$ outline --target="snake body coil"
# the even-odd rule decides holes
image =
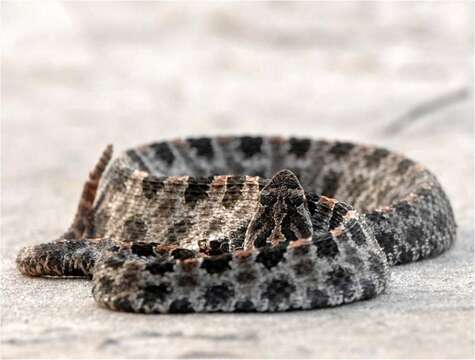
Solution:
[[[435,256],[449,248],[456,237],[456,227],[450,202],[434,175],[422,166],[403,156],[381,148],[350,143],[294,138],[244,136],[240,137],[195,138],[154,143],[129,150],[114,160],[101,176],[112,154],[112,148],[107,149],[86,184],[74,222],[68,231],[56,241],[22,249],[17,258],[18,269],[28,276],[84,276],[93,278],[93,297],[100,305],[116,310],[151,313],[233,311],[279,311],[333,306],[373,297],[384,290],[388,282],[390,266]]]

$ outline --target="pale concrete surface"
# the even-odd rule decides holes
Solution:
[[[400,358],[473,358],[473,93],[453,104],[416,119],[399,131],[384,131],[389,123],[420,103],[453,91],[472,88],[473,3],[356,3],[198,3],[110,3],[2,2],[2,130],[1,353],[3,358],[185,358],[189,357]],[[86,175],[106,143],[113,142],[119,150],[153,140],[181,136],[222,133],[257,133],[306,135],[376,143],[404,153],[424,163],[438,175],[453,202],[459,227],[456,247],[439,258],[394,268],[389,292],[373,300],[332,309],[276,314],[197,314],[182,316],[149,316],[117,313],[98,308],[91,297],[89,281],[77,280],[31,279],[19,275],[13,262],[20,247],[55,238],[69,225]]]

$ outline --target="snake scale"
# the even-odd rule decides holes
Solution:
[[[225,136],[181,139],[152,143],[128,150],[111,162],[112,146],[107,148],[86,182],[74,221],[65,234],[55,241],[21,249],[17,258],[18,270],[28,276],[88,277],[93,279],[93,297],[99,305],[114,310],[149,313],[285,311],[333,306],[371,298],[384,291],[389,281],[390,266],[436,256],[450,247],[456,236],[456,226],[450,202],[435,176],[421,165],[397,153],[378,147],[347,142],[264,136]]]

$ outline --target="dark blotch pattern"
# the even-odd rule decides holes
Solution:
[[[337,142],[329,149],[329,153],[333,154],[337,159],[341,158],[347,155],[353,149],[355,145],[351,143],[345,142]]]
[[[184,298],[182,299],[177,299],[173,301],[170,305],[170,312],[173,313],[189,313],[194,312],[191,304],[188,299]]]
[[[272,247],[267,247],[263,248],[259,253],[256,258],[256,262],[261,263],[267,268],[270,269],[278,264],[282,260],[284,255],[286,251],[286,244],[279,244],[278,246]]]
[[[178,286],[185,287],[193,287],[197,285],[198,283],[197,277],[192,274],[182,273],[182,275],[178,276],[177,281]]]
[[[229,251],[229,240],[226,238],[222,238],[220,239],[214,239],[207,241],[203,249],[201,250],[203,251],[208,255],[220,255]]]
[[[235,310],[239,312],[255,312],[256,310],[256,308],[253,302],[249,300],[245,300],[241,301],[238,301],[235,306]]]
[[[157,302],[157,300],[162,303],[172,291],[172,287],[170,283],[162,283],[158,285],[147,285],[144,289],[143,297],[145,304],[153,304]]]
[[[110,177],[109,184],[106,186],[110,186],[110,190],[117,192],[126,192],[127,188],[126,182],[128,179],[128,175],[129,177],[133,170],[127,169],[131,171],[122,171],[112,172],[111,176]],[[98,200],[97,206],[98,205],[104,201],[104,199],[103,194],[101,194]],[[144,170],[146,169],[142,169],[140,170]],[[128,173],[126,174],[123,173]],[[104,194],[105,196],[105,191]]]
[[[199,200],[203,200],[208,198],[208,192],[210,188],[210,185],[213,180],[213,177],[199,177],[197,178],[190,178],[188,182],[188,186],[184,193],[185,203],[186,203],[192,206],[196,205]]]
[[[400,175],[404,175],[410,167],[414,165],[414,163],[412,160],[408,159],[404,159],[400,161],[397,168],[397,173]]]
[[[140,170],[145,171],[149,171],[148,167],[146,165],[143,161],[138,154],[136,150],[132,149],[127,151],[126,152],[127,156],[131,159],[135,166]]]
[[[325,176],[323,180],[322,193],[324,195],[329,197],[333,197],[336,193],[338,189],[339,181],[341,177],[341,175],[335,171],[331,170]]]
[[[333,210],[331,205],[320,202],[320,196],[313,193],[309,193],[311,194],[307,194],[307,200],[308,208],[311,219],[313,232],[315,234],[329,229],[329,220],[332,214]]]
[[[151,243],[141,243],[139,244],[133,244],[131,248],[132,253],[137,255],[140,256],[151,256],[155,255],[154,248],[155,244]]]
[[[401,261],[403,263],[411,262],[413,258],[413,254],[411,250],[403,250],[399,256],[399,261]]]
[[[150,272],[153,275],[162,275],[168,272],[172,272],[174,268],[174,263],[170,262],[156,261],[146,265],[146,270]]]
[[[371,254],[368,258],[368,261],[370,265],[370,271],[382,278],[385,272],[385,268],[383,263],[380,257],[375,254]]]
[[[349,234],[350,234],[353,241],[358,245],[362,245],[366,243],[366,236],[362,228],[360,223],[355,219],[350,219],[352,220],[349,220],[346,226]]]
[[[213,286],[207,289],[204,296],[206,302],[206,306],[212,308],[210,309],[215,309],[224,304],[231,299],[234,295],[234,290],[232,284],[226,283],[221,284]]]
[[[176,248],[171,251],[170,254],[174,259],[178,260],[182,260],[196,257],[196,253],[193,251],[188,249],[182,248]]]
[[[188,142],[192,148],[196,149],[196,152],[198,156],[204,157],[208,159],[212,159],[214,155],[214,152],[212,144],[210,138],[202,137],[204,138],[194,138],[188,139]]]
[[[164,187],[164,185],[163,180],[157,177],[150,175],[149,175],[142,180],[142,191],[144,195],[147,199],[154,199],[159,191]]]
[[[212,274],[217,273],[221,273],[231,268],[229,264],[232,258],[232,254],[222,254],[224,255],[220,255],[204,259],[201,265],[201,268],[205,269],[208,273]]]
[[[332,237],[331,234],[328,233],[323,236],[317,239],[314,243],[317,247],[317,255],[320,257],[327,257],[332,258],[336,257],[339,253],[338,245],[337,244]]]
[[[339,202],[337,203],[336,203],[333,209],[333,213],[329,223],[329,229],[332,230],[341,224],[343,221],[344,216],[346,215],[351,208],[350,206],[344,203],[340,202]]]
[[[388,257],[388,261],[392,264],[399,263],[404,259],[399,259],[399,251],[402,251],[399,241],[396,237],[400,231],[404,231],[401,227],[404,223],[398,220],[398,217],[395,212],[386,213],[377,211],[374,211],[366,215],[366,219],[372,229],[374,235],[379,244]],[[412,241],[408,239],[405,241]]]
[[[407,218],[418,214],[416,210],[409,202],[405,201],[401,201],[395,205],[395,211],[403,218]]]
[[[328,278],[326,282],[329,286],[330,285],[340,288],[350,287],[352,283],[351,278],[352,274],[349,270],[344,268],[338,265],[335,269],[328,274]]]
[[[308,208],[311,216],[313,217],[314,216],[317,209],[317,205],[320,197],[315,193],[307,193],[306,196],[308,204]]]
[[[124,225],[123,238],[124,241],[137,241],[142,240],[145,236],[147,232],[147,226],[145,222],[137,215],[132,215],[129,219],[125,221]]]
[[[262,298],[267,298],[272,304],[277,305],[289,299],[291,295],[295,290],[295,285],[291,283],[285,279],[273,279],[267,286],[265,290],[262,294]]]
[[[245,270],[243,271],[242,271],[237,274],[236,279],[239,283],[243,284],[247,284],[251,283],[256,280],[256,278],[257,274],[254,271],[250,270]]]
[[[117,298],[112,301],[112,307],[120,311],[129,312],[134,312],[134,310],[130,303],[130,301],[126,298]]]
[[[301,158],[305,156],[309,150],[311,146],[311,140],[309,139],[304,139],[290,138],[289,141],[289,154],[294,154],[297,158]]]
[[[155,156],[160,160],[164,162],[169,166],[174,162],[175,158],[175,156],[169,146],[168,143],[164,142],[159,142],[161,143],[156,143],[151,145],[155,153]]]
[[[318,289],[309,289],[308,291],[308,295],[311,300],[311,307],[314,308],[320,307],[324,307],[329,305],[329,297],[327,293]]]
[[[385,149],[380,148],[376,148],[373,152],[366,156],[366,162],[368,167],[370,168],[374,168],[379,166],[382,160],[388,156],[389,155],[389,151]]]
[[[375,296],[377,292],[375,287],[374,283],[369,280],[363,280],[360,282],[363,292],[362,299],[365,300],[365,299],[369,299]]]
[[[245,176],[231,176],[227,179],[226,186],[226,190],[222,202],[225,207],[229,207],[234,206],[236,202],[240,199],[242,194],[241,191],[244,185],[246,178]]]
[[[260,137],[250,137],[246,136],[241,138],[240,147],[240,149],[243,154],[245,158],[249,158],[259,153],[261,153],[261,148],[263,143],[263,139]]]
[[[293,270],[294,270],[296,275],[299,276],[308,275],[306,274],[311,274],[315,267],[315,263],[309,259],[305,259],[301,261],[294,265]]]

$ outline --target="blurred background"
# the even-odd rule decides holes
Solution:
[[[88,328],[91,340],[101,344],[101,331],[110,332],[110,325],[96,311],[89,293],[89,284],[41,283],[48,302],[35,301],[35,289],[15,272],[13,260],[19,247],[57,237],[70,221],[85,176],[107,143],[113,143],[118,151],[147,142],[174,137],[214,134],[266,134],[301,135],[375,143],[403,153],[424,163],[436,173],[454,203],[461,238],[455,250],[453,283],[458,289],[436,288],[449,306],[468,308],[474,322],[469,282],[473,249],[473,1],[347,2],[61,2],[54,1],[30,2],[3,1],[1,5],[2,33],[2,227],[2,250],[8,254],[3,260],[6,271],[2,285],[7,294],[3,304],[13,312],[2,314],[4,327],[11,336],[43,336],[44,319],[38,318],[24,327],[32,312],[60,311],[48,319],[75,329],[67,309],[59,310],[65,302],[98,316]],[[407,337],[387,331],[381,342],[388,341],[389,356],[414,356],[414,348],[422,358],[454,349],[449,355],[466,354],[472,332],[466,312],[450,319],[465,319],[437,332],[454,336],[425,343],[413,334],[438,328],[429,321],[440,317],[429,312],[427,320],[415,319],[421,328]],[[332,355],[333,341],[340,342],[342,325],[325,329],[326,336],[336,335],[327,345],[313,342],[313,348],[300,352],[283,344],[274,349],[283,356]],[[48,341],[20,349],[11,344],[10,354],[40,354],[35,346],[47,344],[66,357],[74,350]],[[396,278],[392,297],[411,308],[412,291]],[[365,344],[372,343],[367,327],[352,344],[369,357]],[[114,354],[99,346],[77,350],[92,357]],[[265,338],[253,347],[257,356],[272,348]],[[418,291],[432,303],[434,288]],[[237,341],[225,348],[244,351],[243,342]],[[16,296],[28,290],[33,295],[18,302]],[[162,353],[174,357],[179,348]],[[302,347],[308,346],[308,339],[302,338]],[[85,322],[84,312],[76,313]]]
[[[471,2],[325,2],[305,3],[283,2],[195,2],[49,2],[3,2],[3,105],[8,134],[15,137],[17,144],[27,145],[21,126],[30,121],[36,137],[42,137],[46,146],[55,149],[63,144],[63,138],[79,138],[98,144],[113,141],[119,145],[130,145],[164,137],[213,133],[247,132],[290,133],[318,136],[355,137],[354,129],[369,125],[368,130],[377,130],[420,103],[471,85],[473,11]],[[72,143],[67,141],[68,152],[77,153]]]

